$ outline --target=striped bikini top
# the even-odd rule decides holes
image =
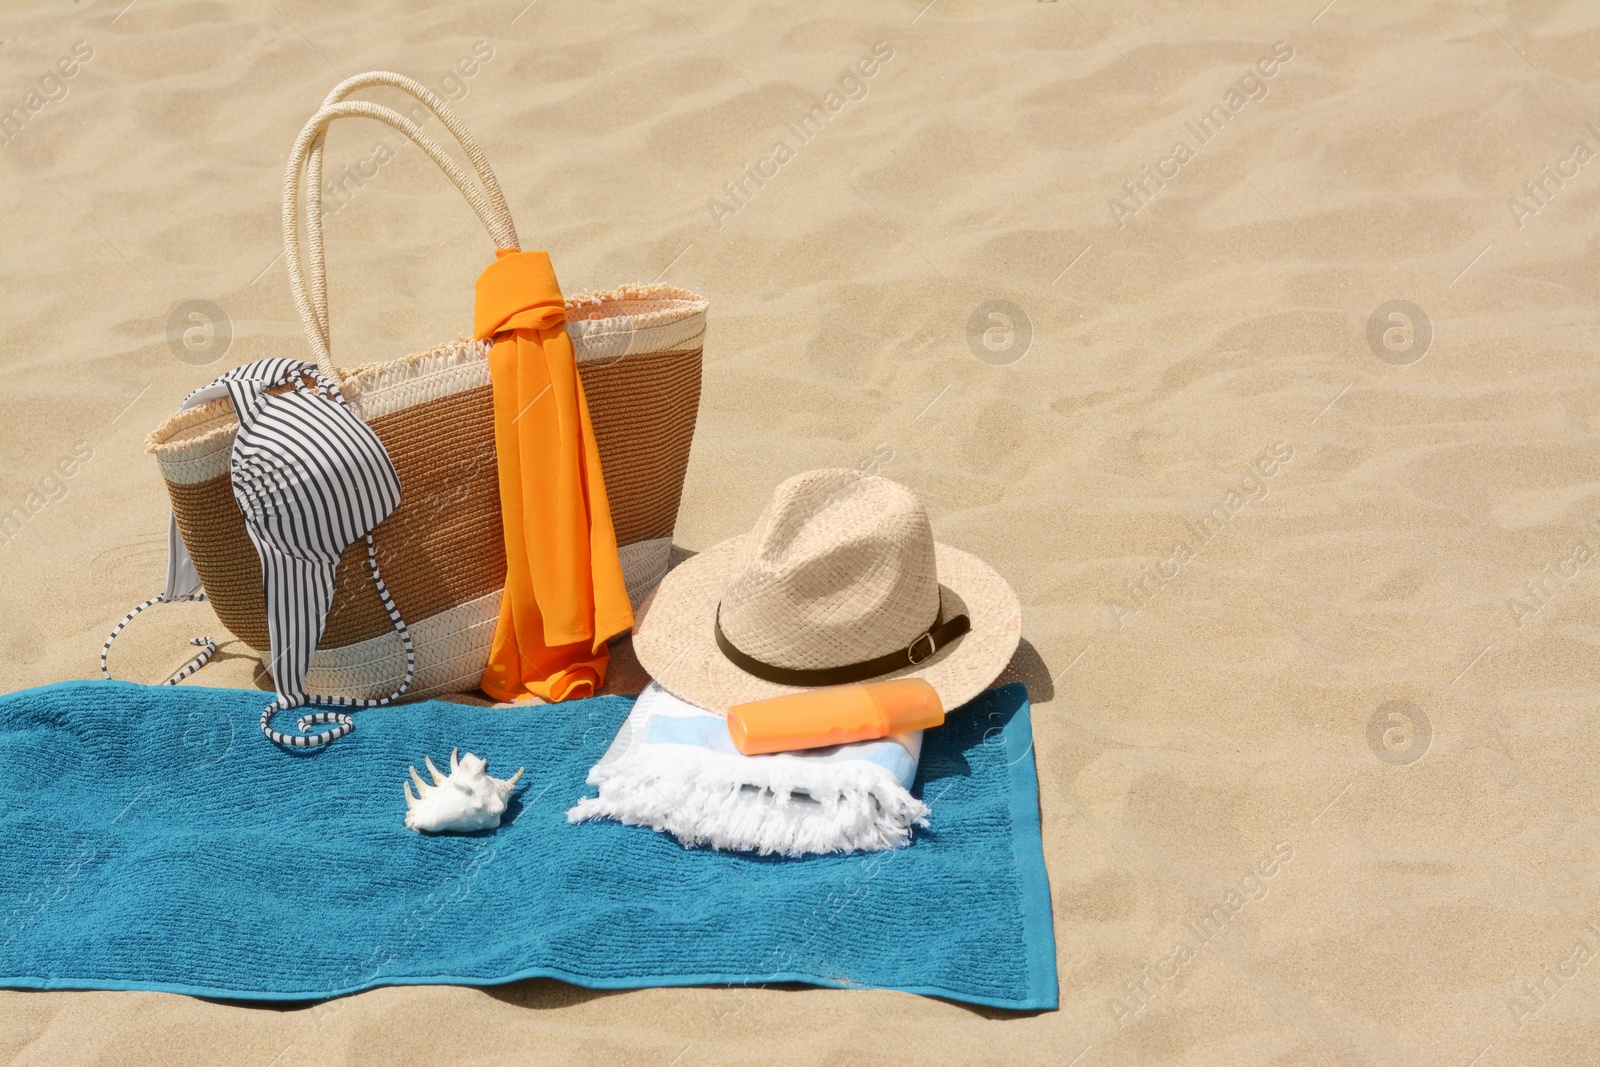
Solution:
[[[375,433],[352,412],[337,385],[319,372],[315,364],[291,359],[268,359],[233,369],[187,397],[183,409],[226,396],[232,401],[239,423],[230,463],[233,493],[261,563],[276,698],[261,713],[261,730],[273,743],[296,748],[319,747],[352,731],[354,719],[342,712],[318,712],[300,717],[295,735],[272,729],[273,714],[309,704],[358,707],[387,705],[405,693],[414,679],[415,657],[411,636],[382,579],[371,531],[397,507],[402,491],[392,461]],[[305,679],[332,605],[338,563],[346,547],[364,537],[373,583],[404,646],[407,670],[399,688],[386,697],[366,699],[306,694]],[[166,591],[131,611],[107,639],[101,655],[102,674],[108,678],[107,658],[112,642],[134,617],[154,603],[205,599],[201,583],[173,519],[169,521],[169,559]],[[216,650],[210,637],[191,640],[205,649],[167,682],[174,685],[203,665]],[[310,735],[309,728],[330,723],[334,728]]]

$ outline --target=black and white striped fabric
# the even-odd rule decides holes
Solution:
[[[202,602],[206,600],[202,584],[177,525],[175,516],[169,512],[167,577],[163,593],[138,605],[109,634],[102,647],[100,665],[103,678],[111,680],[108,663],[110,650],[116,639],[139,614],[158,603]],[[191,392],[180,406],[180,412],[228,395],[226,382],[236,378],[253,378],[263,381],[280,380],[293,360],[267,360],[245,365],[231,370],[212,382]],[[190,639],[190,644],[204,649],[163,683],[175,686],[210,661],[216,649],[215,641],[209,635]]]
[[[136,607],[123,618],[110,634],[103,645],[100,658],[101,675],[107,680],[111,679],[108,664],[109,652],[114,641],[135,617],[156,603],[172,603],[188,601],[205,601],[204,592],[188,596],[171,596],[166,593],[150,598]],[[208,663],[216,651],[216,642],[209,636],[190,638],[189,643],[203,649],[162,684],[176,685]]]
[[[398,506],[402,492],[393,464],[378,437],[352,412],[336,384],[319,372],[315,364],[289,359],[270,359],[235,368],[189,396],[185,408],[226,394],[232,402],[240,425],[230,458],[233,493],[261,562],[276,699],[262,712],[261,729],[273,743],[298,748],[318,747],[344,736],[355,727],[349,714],[319,711],[299,718],[295,735],[280,733],[270,725],[275,713],[311,704],[358,707],[386,706],[409,690],[416,669],[412,638],[380,574],[371,531]],[[338,563],[346,547],[364,537],[373,582],[405,649],[406,669],[401,686],[391,695],[371,700],[306,694],[306,676],[332,604]],[[132,612],[108,639],[102,654],[103,674],[110,644],[131,619],[151,603],[183,599],[204,599],[186,553],[178,537],[169,556],[168,591]],[[208,660],[213,645],[170,681],[177,682]],[[309,735],[312,726],[332,723],[333,729]],[[293,389],[274,395],[271,387],[291,384]]]
[[[415,657],[410,635],[379,573],[371,531],[398,506],[402,492],[393,464],[375,433],[350,410],[338,388],[311,363],[285,359],[262,361],[251,374],[223,378],[240,423],[231,458],[233,492],[262,564],[274,682],[279,697],[262,712],[261,729],[275,743],[301,748],[323,745],[349,733],[355,724],[348,714],[321,711],[299,719],[296,736],[279,733],[270,726],[274,713],[313,703],[353,707],[386,705],[407,691],[414,676]],[[376,588],[406,650],[407,669],[401,688],[387,697],[370,700],[308,696],[304,683],[332,603],[338,562],[346,546],[365,537],[369,564]],[[293,383],[293,390],[275,396],[267,388],[281,382]],[[312,736],[305,733],[312,725],[331,723],[335,728]],[[307,377],[317,382],[315,392],[304,384]]]

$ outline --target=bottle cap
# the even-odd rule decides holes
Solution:
[[[938,727],[943,724],[945,717],[943,706],[936,690],[922,678],[903,678],[884,682],[869,683],[864,687],[889,724],[891,734]]]
[[[743,754],[752,754],[752,748],[748,736],[747,726],[741,711],[743,704],[730,709],[726,717],[730,735],[737,749]]]

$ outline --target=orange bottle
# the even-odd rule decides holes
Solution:
[[[737,749],[746,756],[829,746],[881,738],[896,733],[941,726],[945,718],[938,692],[922,678],[908,678],[827,688],[736,705],[727,714],[728,728]]]

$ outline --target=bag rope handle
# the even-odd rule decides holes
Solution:
[[[334,88],[323,102],[324,108],[337,104],[353,93],[372,86],[385,86],[407,93],[431,111],[458,143],[476,172],[478,180],[501,231],[496,237],[509,237],[511,244],[498,247],[518,247],[516,231],[500,187],[484,153],[475,138],[447,103],[426,87],[413,79],[393,72],[373,71],[347,78]],[[323,164],[326,135],[326,129],[312,143],[306,169],[306,241],[310,272],[311,299],[325,342],[330,342],[325,276],[324,235],[321,209]]]
[[[286,264],[291,290],[309,344],[322,373],[336,381],[342,376],[334,365],[326,331],[326,281],[320,241],[320,187],[315,194],[317,238],[313,238],[312,289],[308,292],[302,263],[299,224],[300,177],[307,164],[313,146],[336,118],[368,117],[391,125],[419,146],[458,188],[471,205],[498,248],[519,248],[515,229],[495,182],[491,195],[478,190],[454,159],[413,121],[387,107],[363,101],[345,101],[321,107],[305,125],[295,143],[285,177],[282,222]],[[312,292],[322,295],[323,313],[320,318]],[[439,107],[449,110],[440,99]],[[482,173],[488,173],[485,161]],[[454,125],[460,124],[451,114]]]
[[[202,602],[207,599],[204,591],[191,596],[170,598],[164,593],[143,602],[127,614],[110,633],[103,644],[100,656],[100,669],[103,680],[113,680],[108,665],[108,659],[113,643],[134,618],[157,603]],[[176,685],[201,668],[213,657],[217,647],[214,639],[208,636],[189,638],[189,644],[203,649],[162,684]]]

